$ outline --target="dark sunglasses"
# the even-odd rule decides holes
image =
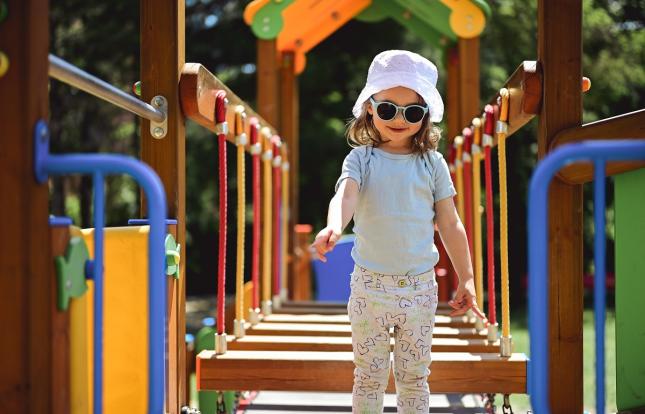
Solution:
[[[374,111],[380,120],[389,121],[395,119],[400,109],[406,122],[411,124],[415,124],[421,122],[429,110],[428,106],[414,104],[406,106],[399,106],[387,101],[376,101],[370,96],[370,102]]]

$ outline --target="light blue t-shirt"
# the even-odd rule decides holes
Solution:
[[[438,250],[434,244],[434,203],[456,194],[446,162],[438,151],[431,151],[422,156],[417,154],[394,154],[369,146],[361,146],[352,150],[344,160],[341,174],[336,184],[336,192],[342,180],[352,177],[359,185],[359,195],[354,217],[354,232],[356,236],[352,254],[355,263],[374,272],[386,274],[420,274],[433,268],[439,260]]]

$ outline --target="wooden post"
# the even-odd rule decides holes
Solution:
[[[299,92],[297,78],[294,65],[295,57],[293,52],[283,53],[280,79],[281,103],[281,134],[283,141],[287,143],[289,168],[289,214],[288,227],[289,231],[288,240],[288,273],[282,277],[288,278],[288,286],[295,288],[293,284],[299,282],[296,279],[294,254],[295,226],[299,221],[299,186],[298,174],[299,168]]]
[[[0,153],[0,187],[7,196],[2,200],[3,224],[3,236],[0,245],[0,257],[3,267],[0,277],[0,326],[5,334],[0,342],[0,413],[54,413],[53,403],[55,355],[51,352],[54,341],[51,311],[54,305],[51,292],[55,285],[51,255],[51,243],[48,228],[48,184],[37,184],[34,177],[33,131],[37,119],[48,120],[48,60],[49,38],[49,2],[45,0],[10,0],[6,4],[9,11],[6,20],[0,22],[0,51],[8,59],[9,69],[0,76],[0,99],[3,103],[0,111],[1,139],[4,148]]]
[[[583,300],[582,271],[582,185],[568,185],[556,178],[551,185],[549,201],[549,274],[550,314],[549,318],[550,334],[550,389],[551,409],[554,414],[583,412],[583,363],[582,322]],[[581,37],[582,17],[582,0],[538,0],[538,59],[543,71],[544,92],[538,131],[538,157],[543,158],[547,153],[551,142],[560,130],[580,126],[582,115],[582,103],[580,81],[582,76],[581,67],[582,43]]]
[[[279,75],[280,71],[279,67],[278,54],[275,40],[267,40],[257,39],[257,110],[262,117],[274,127],[280,131],[280,126],[279,95],[280,91],[279,86]]]
[[[458,44],[459,61],[458,65],[459,71],[459,100],[460,120],[459,129],[457,133],[461,133],[461,129],[469,125],[474,117],[480,115],[480,91],[479,60],[479,37],[469,39],[459,39]]]
[[[160,177],[164,185],[168,202],[168,217],[178,220],[175,237],[182,250],[181,255],[186,258],[185,227],[185,139],[184,120],[180,107],[178,87],[182,68],[185,62],[185,1],[169,0],[141,0],[140,5],[141,65],[142,99],[148,103],[157,95],[165,97],[168,103],[168,121],[166,135],[163,139],[154,139],[150,133],[150,122],[146,120],[141,121],[141,159],[152,167]],[[185,343],[185,266],[181,266],[181,274],[179,280],[168,278],[168,365],[166,371],[168,376],[167,387],[167,412],[175,414],[180,412],[180,407],[186,404],[185,385],[186,360]],[[142,214],[145,214],[145,201],[142,196]]]

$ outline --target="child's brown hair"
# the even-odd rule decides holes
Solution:
[[[367,108],[370,104],[368,99],[363,105],[361,114],[358,118],[354,118],[350,120],[347,126],[345,134],[350,146],[354,147],[364,145],[370,145],[377,147],[386,142],[375,127],[373,120],[373,116],[368,113]],[[420,130],[412,137],[412,144],[413,152],[421,154],[431,150],[436,150],[441,138],[441,129],[433,124],[429,121],[429,116],[425,115]],[[425,104],[420,96],[420,104]]]

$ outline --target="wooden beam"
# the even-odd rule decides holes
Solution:
[[[267,323],[296,323],[319,324],[350,324],[349,316],[346,313],[342,314],[334,314],[328,315],[311,313],[307,314],[291,314],[276,313],[263,317],[262,322]],[[451,317],[444,315],[435,315],[435,326],[458,327],[474,327],[474,322],[465,316]]]
[[[551,412],[555,414],[583,412],[583,361],[582,320],[583,304],[582,267],[582,234],[583,230],[582,213],[582,185],[570,186],[555,178],[551,185],[549,200],[549,301],[549,349],[550,353],[549,374]],[[543,72],[543,98],[538,129],[538,155],[540,159],[546,156],[554,139],[561,130],[580,126],[582,118],[581,66],[582,56],[582,0],[538,0],[538,56]]]
[[[588,140],[635,139],[645,139],[645,109],[637,111],[601,120],[565,130],[557,134],[551,144],[551,151],[562,145]],[[562,169],[558,174],[561,179],[568,183],[575,184],[581,184],[593,180],[593,166],[589,163],[576,163]],[[616,162],[606,164],[606,175],[613,175],[645,167],[645,162]]]
[[[276,46],[276,40],[267,40],[257,39],[257,105],[258,111],[266,120],[270,124],[280,130],[280,110],[279,67],[278,53]]]
[[[214,132],[215,128],[214,114],[216,90],[225,90],[228,101],[227,121],[229,125],[229,133],[226,139],[234,144],[235,138],[233,129],[235,114],[234,108],[238,105],[244,106],[248,118],[256,117],[262,126],[266,126],[270,128],[272,134],[278,134],[276,127],[270,123],[251,108],[248,104],[241,99],[222,82],[202,65],[198,63],[186,63],[183,67],[179,84],[181,107],[185,117]]]
[[[507,136],[511,135],[525,125],[536,116],[540,112],[542,97],[542,74],[541,67],[537,61],[523,61],[505,83],[503,87],[507,88],[510,93],[509,101],[508,130]],[[495,94],[489,102],[491,104],[496,104],[499,94]]]
[[[179,99],[179,91],[177,87],[185,61],[185,6],[183,1],[169,0],[140,0],[140,49],[141,61],[142,99],[148,103],[156,96],[164,96],[168,103],[167,132],[163,139],[154,139],[150,133],[150,121],[141,120],[141,160],[150,165],[160,177],[165,189],[168,203],[168,217],[177,219],[175,238],[182,247],[182,254],[185,258],[185,127]],[[185,266],[181,266],[180,279],[168,278],[168,350],[166,404],[166,411],[173,414],[179,413],[181,406],[186,405],[185,379]],[[146,214],[145,197],[141,197],[142,201],[141,213]]]
[[[287,323],[265,323],[261,322],[246,330],[249,335],[277,335],[300,336],[351,336],[351,326],[338,324],[309,324]],[[479,332],[473,328],[465,328],[435,327],[433,331],[433,338],[449,338],[478,339],[486,338],[485,334]]]
[[[52,292],[55,282],[51,257],[51,242],[48,227],[49,196],[48,185],[36,183],[34,175],[34,126],[38,120],[48,120],[48,60],[49,38],[49,2],[45,0],[10,0],[4,2],[8,10],[7,18],[0,23],[0,51],[8,60],[9,68],[0,78],[0,99],[3,103],[0,115],[3,149],[0,153],[0,187],[7,196],[2,200],[3,222],[3,236],[0,245],[0,257],[4,268],[0,275],[0,326],[5,334],[0,344],[0,413],[51,413],[55,409],[53,400],[55,356],[51,352],[54,341],[52,327]]]
[[[309,351],[332,352],[352,352],[352,337],[291,336],[247,335],[241,338],[230,337],[227,347],[228,350],[286,351]],[[433,338],[432,345],[432,352],[457,352],[480,353],[499,353],[499,343],[491,343],[484,339]],[[391,338],[392,347],[395,339]]]
[[[202,351],[197,357],[197,381],[199,390],[236,389],[321,391],[339,391],[348,392],[352,389],[354,364],[352,352],[299,352],[277,351],[229,351],[225,354],[216,356],[213,351]],[[429,385],[433,392],[486,393],[526,393],[526,357],[522,354],[514,354],[509,358],[502,358],[495,354],[455,353],[433,353]],[[391,375],[387,392],[394,392],[394,382]]]
[[[299,94],[298,79],[295,73],[295,57],[293,52],[284,52],[282,56],[282,63],[280,68],[281,114],[280,130],[283,142],[286,142],[288,150],[289,174],[289,200],[288,233],[288,257],[283,259],[288,260],[287,274],[282,276],[290,288],[294,283],[298,283],[300,278],[295,273],[296,264],[293,252],[296,238],[295,226],[299,221],[299,134]]]
[[[479,50],[479,37],[468,39],[459,38],[458,43],[459,61],[458,65],[459,69],[459,109],[460,113],[459,118],[461,120],[460,125],[469,125],[473,118],[481,114],[479,111],[480,103]],[[457,130],[457,134],[461,134],[461,130]]]

